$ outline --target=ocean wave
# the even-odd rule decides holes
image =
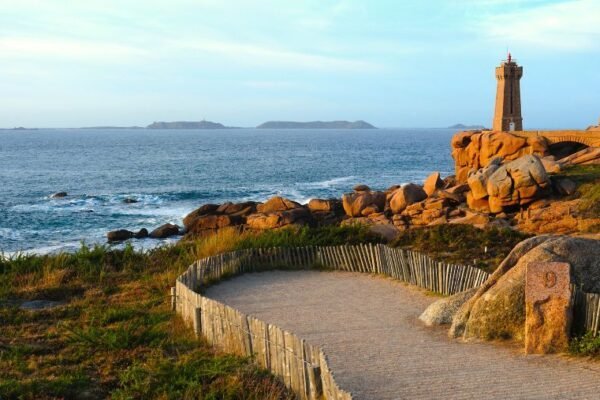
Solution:
[[[287,189],[280,192],[277,194],[283,197],[288,198],[301,204],[307,204],[313,197],[307,195],[307,194],[301,192],[301,191],[291,188],[293,189]]]
[[[112,216],[124,215],[128,216],[165,217],[173,217],[182,218],[193,210],[193,205],[187,205],[183,206],[175,206],[177,207],[170,206],[145,208],[137,207],[133,208],[119,207],[112,207],[108,210]]]
[[[22,238],[22,236],[19,231],[11,228],[0,228],[0,239],[7,240],[18,240]]]
[[[152,194],[128,193],[127,194],[87,195],[70,196],[66,198],[54,199],[46,197],[42,198],[40,202],[25,204],[18,204],[10,208],[10,211],[26,213],[37,212],[82,212],[97,211],[103,207],[123,205],[125,207],[139,207],[151,205],[158,206],[164,204],[165,199],[159,195]],[[134,199],[136,203],[125,203],[125,199]]]
[[[113,249],[118,250],[122,249],[129,244],[137,251],[146,251],[160,246],[171,245],[178,242],[179,237],[175,237],[164,239],[153,239],[151,238],[130,240],[113,244],[107,243],[103,237],[88,242],[76,241],[69,241],[58,244],[50,244],[32,248],[13,251],[4,251],[0,250],[0,258],[8,259],[16,257],[20,255],[48,255],[64,253],[72,253],[81,249],[82,245],[92,246],[97,245],[105,245]]]
[[[343,177],[334,178],[326,180],[314,182],[307,182],[299,183],[298,185],[304,188],[309,189],[325,189],[339,186],[343,184],[346,185],[351,181],[356,179],[356,176],[347,176]]]
[[[66,242],[60,244],[50,245],[46,245],[29,249],[7,252],[0,252],[0,255],[7,259],[15,257],[19,255],[39,255],[56,254],[62,252],[73,252],[77,250],[81,247],[81,242]]]

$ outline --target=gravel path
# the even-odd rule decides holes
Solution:
[[[447,338],[445,329],[427,328],[416,317],[437,298],[425,295],[422,291],[393,280],[356,273],[303,271],[275,271],[242,275],[212,287],[206,292],[209,296],[299,335],[311,343],[321,345],[330,360],[330,365],[341,387],[352,392],[355,399],[588,399],[600,399],[600,363],[596,363],[556,356],[525,356],[519,347],[486,343],[465,343]]]

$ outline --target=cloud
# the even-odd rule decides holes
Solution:
[[[569,51],[586,51],[600,48],[600,3],[596,0],[575,0],[567,2],[547,5],[528,9],[489,16],[476,24],[476,29],[481,32],[489,39],[502,45],[519,46],[526,45],[534,49],[551,49]]]
[[[375,71],[383,69],[381,65],[368,61],[301,52],[280,48],[240,42],[216,40],[200,40],[175,41],[175,46],[197,51],[218,54],[233,59],[237,62],[259,65],[285,66],[303,69],[330,70],[339,70],[355,72]]]
[[[149,54],[146,50],[134,47],[108,42],[88,41],[58,38],[5,37],[0,38],[0,59],[31,58],[40,58],[38,57],[86,60],[90,59],[95,61],[100,60],[106,60],[110,61],[142,57]]]

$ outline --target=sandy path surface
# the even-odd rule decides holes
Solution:
[[[295,333],[309,342],[322,346],[330,360],[330,365],[341,387],[352,392],[357,399],[600,399],[600,364],[554,356],[525,356],[519,348],[487,343],[464,343],[446,338],[446,330],[424,327],[416,317],[436,298],[425,295],[422,291],[393,280],[356,273],[303,271],[274,271],[243,275],[209,288],[207,295],[263,320]]]

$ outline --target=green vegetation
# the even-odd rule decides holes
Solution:
[[[438,260],[450,263],[474,265],[488,272],[492,272],[508,254],[516,244],[530,236],[520,232],[508,229],[489,228],[481,230],[470,225],[450,224],[445,224],[436,226],[404,231],[390,246],[406,248],[425,253]]]
[[[260,234],[240,234],[234,229],[221,231],[215,235],[195,241],[187,241],[142,252],[134,251],[130,245],[118,251],[107,246],[83,247],[75,253],[39,256],[21,254],[7,259],[0,256],[0,394],[0,398],[45,399],[57,398],[120,399],[160,398],[167,399],[287,399],[292,397],[280,382],[264,371],[258,370],[249,360],[218,353],[202,341],[197,339],[170,310],[169,290],[178,275],[199,258],[237,249],[253,247],[328,245],[347,243],[375,242],[379,240],[362,227],[326,227],[328,228],[270,231]],[[64,306],[31,312],[17,308],[21,301],[35,299],[62,301]]]
[[[578,209],[586,216],[594,218],[600,218],[600,165],[578,165],[567,168],[556,176],[567,177],[577,183],[578,187],[577,192],[574,197],[582,199]]]
[[[382,243],[383,239],[378,235],[371,233],[368,228],[363,225],[354,225],[350,226],[327,226],[316,228],[311,228],[305,227],[298,229],[287,229],[267,231],[259,235],[245,235],[235,247],[239,248],[295,247],[308,246],[331,246],[347,244],[352,245],[363,243]]]
[[[588,333],[582,336],[572,339],[570,345],[570,350],[571,354],[581,356],[585,356],[600,357],[600,336],[594,336],[592,332],[588,332]]]

